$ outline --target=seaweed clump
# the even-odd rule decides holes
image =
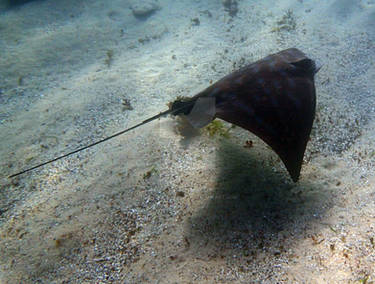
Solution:
[[[108,49],[110,50],[107,50],[106,54],[105,63],[106,64],[108,68],[112,65],[113,61],[114,51],[112,49]]]
[[[152,175],[157,173],[158,172],[155,166],[152,166],[152,168],[150,170],[143,174],[143,178],[144,180],[148,180]]]
[[[218,120],[213,120],[212,122],[207,125],[204,129],[204,133],[205,132],[211,137],[215,136],[216,135],[226,138],[228,138],[230,137],[229,130],[232,128],[228,127],[225,127],[223,122]]]
[[[288,9],[282,17],[281,19],[276,22],[277,26],[272,29],[272,32],[280,32],[284,31],[288,32],[295,31],[297,26],[297,24],[295,16],[292,10],[290,9]]]
[[[238,12],[238,4],[236,0],[223,0],[222,2],[225,9],[229,14],[232,17],[236,16]]]

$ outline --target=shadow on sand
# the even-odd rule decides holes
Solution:
[[[332,198],[322,191],[322,186],[319,181],[307,180],[303,177],[296,185],[287,176],[286,170],[281,168],[281,162],[276,161],[276,156],[270,153],[271,157],[267,157],[268,153],[258,153],[224,141],[217,153],[217,162],[221,171],[217,179],[212,199],[187,221],[185,233],[197,255],[230,255],[238,253],[253,253],[258,249],[269,251],[273,254],[290,245],[289,240],[303,237],[313,220],[321,217],[328,208],[332,206],[331,202]]]

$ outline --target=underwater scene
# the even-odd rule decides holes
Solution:
[[[375,0],[205,0],[59,0],[0,0],[0,283],[375,283]]]

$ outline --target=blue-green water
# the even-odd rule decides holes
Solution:
[[[374,232],[375,96],[375,0],[281,1],[220,0],[210,1],[122,1],[0,1],[0,283],[7,283],[191,283],[307,282],[344,283],[355,281],[374,281]],[[183,137],[180,123],[172,117],[160,119],[117,138],[11,180],[9,175],[98,140],[138,123],[166,109],[168,103],[180,96],[193,96],[232,71],[268,55],[295,46],[323,66],[315,78],[317,98],[316,115],[299,182],[293,183],[279,158],[259,139],[247,131],[226,123],[212,136],[205,130]]]

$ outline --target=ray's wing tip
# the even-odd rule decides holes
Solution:
[[[292,154],[290,151],[288,156],[281,159],[283,162],[291,178],[295,184],[299,180],[302,168],[304,154],[305,150],[303,152],[296,155],[294,150]]]
[[[290,175],[294,183],[298,182],[300,176],[300,172],[297,173],[299,174],[291,174],[290,172]]]
[[[296,167],[287,167],[287,170],[290,176],[294,183],[298,182],[300,175],[301,169],[301,165],[300,165]]]

